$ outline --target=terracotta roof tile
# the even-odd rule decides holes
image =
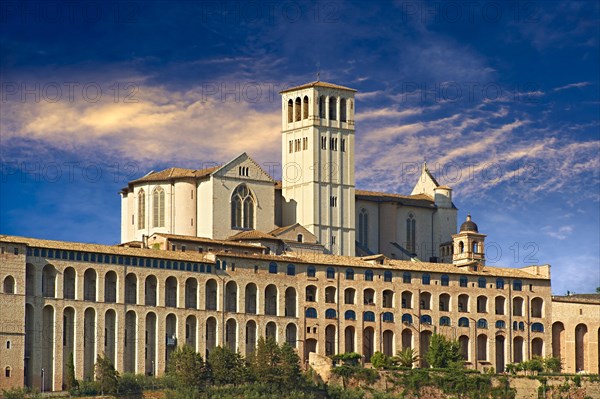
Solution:
[[[160,233],[156,233],[152,235],[164,237],[172,240],[176,240],[194,242],[202,243],[223,245],[243,247],[252,248],[257,248],[257,246],[252,244],[238,243],[240,242],[225,240],[213,239],[205,237],[200,237],[180,235],[172,234]]]
[[[259,230],[246,230],[248,231],[243,231],[236,234],[227,238],[230,240],[249,240],[260,239],[275,240],[279,241],[279,239],[268,233],[263,232]]]
[[[131,181],[130,184],[143,182],[166,181],[177,178],[201,178],[209,176],[213,172],[220,168],[220,166],[216,166],[214,167],[198,170],[189,169],[173,167],[157,172],[153,172],[141,178]]]

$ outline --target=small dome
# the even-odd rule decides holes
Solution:
[[[477,224],[472,221],[470,215],[471,214],[467,215],[466,221],[460,226],[460,232],[466,231],[477,232],[478,234],[478,228]]]

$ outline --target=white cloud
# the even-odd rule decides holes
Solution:
[[[553,89],[555,91],[560,91],[573,88],[578,88],[585,87],[591,85],[591,83],[586,81],[587,82],[581,82],[573,83],[558,87]]]
[[[562,226],[557,229],[555,227],[551,226],[546,226],[542,228],[542,231],[547,235],[553,238],[560,240],[564,240],[570,236],[574,229],[573,226],[569,225],[564,225],[566,226]]]

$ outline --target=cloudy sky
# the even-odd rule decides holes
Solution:
[[[511,267],[551,263],[554,294],[593,292],[600,283],[600,61],[600,5],[595,1],[443,2],[398,1],[244,2],[46,2],[8,1],[0,5],[1,150],[0,233],[54,239],[112,244],[119,242],[120,212],[119,190],[129,180],[171,166],[196,168],[228,161],[244,150],[262,164],[280,163],[280,89],[319,79],[356,88],[356,175],[358,188],[408,194],[416,181],[418,165],[425,160],[440,182],[452,186],[461,221],[469,211],[487,237],[489,264]]]

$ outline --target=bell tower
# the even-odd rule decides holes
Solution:
[[[458,234],[452,235],[454,248],[453,257],[453,264],[459,266],[471,264],[476,262],[481,265],[485,265],[484,242],[486,235],[479,233],[477,224],[472,221],[470,214],[468,214],[465,222],[460,226],[460,230]]]
[[[356,90],[320,81],[310,83],[281,91],[282,99],[282,171],[283,225],[299,223],[312,232],[332,254],[354,256],[355,248],[355,187],[354,164],[354,97]]]

